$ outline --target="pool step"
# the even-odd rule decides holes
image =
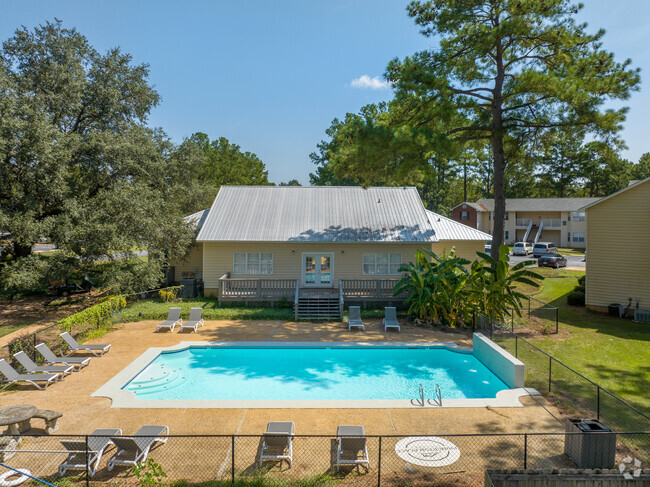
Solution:
[[[298,301],[297,316],[298,320],[306,321],[323,320],[340,320],[340,313],[338,297],[300,296]]]
[[[173,389],[183,384],[187,380],[184,373],[174,368],[169,368],[161,364],[155,366],[151,366],[144,371],[138,379],[133,381],[127,386],[127,390],[134,392],[138,395],[152,394]]]

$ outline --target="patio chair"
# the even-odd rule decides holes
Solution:
[[[5,388],[14,383],[21,382],[26,382],[41,390],[46,388],[59,378],[59,374],[34,373],[22,374],[18,373],[5,359],[0,359],[0,371],[7,379],[8,383]],[[45,382],[44,386],[38,385],[38,382]]]
[[[157,426],[145,425],[131,437],[112,436],[111,441],[117,446],[117,450],[107,463],[107,467],[110,472],[116,465],[129,465],[134,466],[141,462],[145,461],[152,446],[157,442],[166,443],[169,430],[168,426]]]
[[[67,375],[72,373],[74,370],[74,366],[64,365],[48,365],[40,366],[35,363],[24,351],[20,351],[13,355],[25,369],[29,373],[43,372],[53,374],[60,374],[62,378]]]
[[[56,356],[48,346],[44,343],[40,343],[35,347],[45,360],[47,364],[51,365],[56,364],[62,364],[76,366],[80,369],[86,366],[90,363],[91,357],[66,357]]]
[[[363,466],[369,472],[369,460],[365,434],[363,426],[338,426],[337,431],[337,446],[336,467],[337,471],[343,466],[347,466],[351,465],[356,467]]]
[[[360,313],[360,306],[349,306],[349,313],[348,322],[349,326],[348,329],[352,329],[353,327],[357,327],[365,330],[364,324],[361,318]]]
[[[201,317],[202,312],[202,308],[191,308],[189,319],[185,323],[181,323],[180,326],[179,332],[183,332],[185,330],[192,330],[197,333],[198,326],[204,326],[204,321]]]
[[[83,345],[79,344],[67,331],[59,335],[66,343],[66,344],[70,349],[70,354],[78,351],[89,352],[96,356],[101,355],[109,351],[111,345],[92,345],[94,344]]]
[[[113,429],[97,429],[89,435],[87,445],[85,440],[68,439],[60,440],[61,445],[69,452],[67,458],[59,465],[58,470],[59,476],[63,476],[67,470],[86,470],[87,466],[88,475],[92,477],[97,471],[104,452],[113,443],[110,437],[122,434],[122,430],[115,428]]]
[[[295,433],[295,426],[294,422],[272,422],[267,423],[267,429],[262,438],[262,447],[259,461],[260,467],[266,461],[280,461],[280,464],[286,460],[290,468],[292,464],[292,437]]]
[[[173,307],[169,309],[168,314],[167,320],[157,326],[157,331],[164,329],[168,329],[172,332],[177,324],[182,326],[182,320],[180,317],[181,311],[181,307]]]
[[[385,307],[385,316],[383,320],[384,327],[386,332],[389,328],[396,329],[400,333],[400,326],[396,314],[396,307]]]

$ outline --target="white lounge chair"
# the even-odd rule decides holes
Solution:
[[[389,328],[396,329],[400,333],[400,326],[396,314],[396,307],[385,307],[385,316],[383,320],[384,327],[386,332]]]
[[[44,389],[59,378],[59,374],[32,373],[24,374],[19,373],[4,359],[0,359],[0,371],[7,379],[8,383],[5,388],[14,383],[21,382],[26,382],[40,389]],[[44,382],[45,386],[40,386],[37,382]]]
[[[66,357],[56,356],[51,350],[45,343],[40,343],[35,347],[43,357],[49,365],[58,364],[64,364],[68,365],[77,366],[79,370],[90,363],[91,357]]]
[[[102,355],[107,352],[108,352],[111,346],[110,344],[106,345],[92,345],[94,344],[83,345],[79,344],[67,331],[59,335],[66,343],[66,344],[70,349],[70,354],[78,351],[91,352],[94,356]]]
[[[88,436],[88,442],[86,446],[86,440],[66,439],[60,441],[63,447],[69,452],[67,458],[59,465],[58,470],[59,476],[63,476],[67,470],[86,470],[86,464],[88,467],[88,472],[91,477],[97,472],[101,459],[106,448],[113,444],[111,437],[122,434],[121,429],[97,429]]]
[[[183,332],[185,330],[192,330],[197,333],[198,326],[204,326],[204,321],[201,316],[202,314],[202,308],[191,308],[189,319],[184,324],[183,322],[180,326],[179,332]]]
[[[292,437],[295,433],[295,427],[294,422],[269,422],[267,425],[267,431],[263,433],[262,446],[259,462],[260,466],[266,461],[278,461],[282,464],[283,460],[287,462],[291,468],[292,462]]]
[[[25,369],[29,373],[35,373],[40,372],[54,374],[60,374],[62,378],[67,375],[72,373],[74,370],[74,366],[64,365],[50,365],[40,366],[35,363],[23,350],[13,355]]]
[[[337,431],[337,446],[336,469],[339,470],[341,466],[351,465],[357,467],[361,466],[365,467],[366,471],[369,471],[369,460],[365,435],[364,426],[338,426]]]
[[[117,436],[111,437],[111,441],[117,446],[117,450],[113,456],[107,461],[107,467],[110,472],[116,465],[129,465],[133,466],[145,461],[152,446],[157,442],[166,443],[169,430],[168,426],[158,426],[144,425],[134,436],[128,437]]]
[[[167,320],[157,326],[157,331],[163,329],[168,329],[172,332],[177,324],[182,326],[182,320],[180,317],[181,311],[181,307],[173,307],[169,309],[168,314]]]
[[[349,326],[348,329],[352,329],[353,327],[360,328],[365,331],[365,327],[360,315],[360,306],[349,306],[349,312],[348,322]]]

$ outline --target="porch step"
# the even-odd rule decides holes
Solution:
[[[298,301],[297,310],[297,319],[305,321],[322,320],[340,320],[339,302],[337,297],[313,297],[301,296]]]

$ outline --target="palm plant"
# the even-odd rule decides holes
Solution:
[[[529,298],[517,290],[517,284],[525,284],[535,287],[539,286],[535,279],[540,280],[544,277],[526,267],[535,262],[532,260],[524,261],[512,267],[509,266],[509,249],[505,245],[500,247],[498,260],[493,259],[490,255],[480,252],[476,252],[479,257],[472,265],[471,273],[472,277],[470,295],[477,310],[489,318],[495,320],[502,320],[508,315],[510,310],[514,310],[517,316],[521,316],[522,301]]]

